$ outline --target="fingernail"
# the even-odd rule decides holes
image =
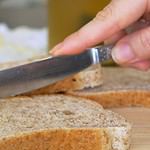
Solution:
[[[63,54],[64,53],[60,50],[57,50],[53,52],[52,55],[54,56],[58,56]]]
[[[51,49],[49,53],[53,55],[55,55],[63,46],[63,44],[61,43],[55,46],[55,47]]]
[[[115,62],[116,61],[118,63],[122,64],[129,63],[135,59],[136,58],[135,54],[132,50],[130,46],[127,44],[121,44],[119,45],[115,48],[112,50],[112,56]]]

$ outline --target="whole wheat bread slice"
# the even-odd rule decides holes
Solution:
[[[100,86],[102,83],[102,73],[101,66],[99,63],[98,65],[94,65],[88,68],[81,72],[67,78],[63,80],[53,84],[37,90],[35,90],[29,93],[25,94],[26,95],[46,94],[56,93],[59,92],[63,92],[75,90],[81,90],[85,88],[92,88],[98,86]],[[11,67],[13,67],[24,64],[29,63],[29,61],[27,62],[16,62],[0,64],[0,70],[7,69]],[[34,60],[30,61],[31,62]]]
[[[105,110],[98,104],[89,100],[80,98],[75,98],[70,96],[58,95],[41,95],[43,96],[23,97],[19,97],[4,99],[0,99],[0,150],[66,150],[125,150],[129,149],[130,141],[131,126],[124,118],[117,114],[110,111]]]
[[[102,79],[101,67],[98,63],[98,65],[94,65],[88,68],[83,71],[72,76],[68,77],[67,78],[63,80],[48,86],[31,92],[25,94],[25,95],[29,95],[46,94],[50,94],[62,92],[72,91],[77,90],[81,90],[87,88],[91,88],[102,85],[103,80]]]
[[[143,72],[132,69],[122,68],[114,68],[109,67],[111,68],[104,68],[103,71],[103,78],[104,82],[102,86],[95,88],[90,88],[85,90],[68,92],[68,94],[69,94],[80,97],[88,98],[97,102],[101,104],[106,108],[115,107],[135,106],[139,106],[150,107],[150,71],[146,72]]]

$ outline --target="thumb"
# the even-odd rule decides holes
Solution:
[[[128,35],[119,41],[116,45],[112,52],[113,59],[119,64],[129,66],[134,63],[144,60],[149,60],[150,58],[150,27],[148,27],[146,28],[141,30],[133,33],[129,35]]]
[[[89,23],[83,27],[78,31],[67,38],[63,42],[52,49],[52,54],[56,55],[67,54],[73,54],[81,52],[87,48],[97,44],[103,41],[120,30],[125,28],[137,20],[143,15],[146,8],[147,0],[136,0],[136,4],[134,1],[128,0],[112,0],[110,4],[103,10],[97,14],[96,18],[94,19]]]

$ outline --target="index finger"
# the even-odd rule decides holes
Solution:
[[[73,54],[81,52],[87,48],[97,44],[105,40],[112,35],[121,30],[125,28],[136,21],[137,20],[143,15],[146,8],[147,0],[138,0],[134,1],[128,0],[113,0],[106,8],[97,14],[97,15],[93,20],[83,27],[78,31],[74,33],[63,41],[59,46],[56,46],[52,51],[55,55],[68,54]]]

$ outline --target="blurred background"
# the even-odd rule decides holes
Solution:
[[[46,11],[47,5],[47,1],[45,0],[0,0],[0,22],[4,22],[8,24],[10,28],[11,27],[16,27],[24,25],[31,27],[43,27],[47,26],[47,9]]]
[[[111,0],[0,0],[0,63],[13,62],[17,61],[32,60],[38,58],[44,57],[48,55],[48,50],[61,41],[67,36],[73,32],[77,30],[82,26],[91,20],[95,16],[97,12],[104,8],[109,2]]]
[[[45,0],[0,0],[0,63],[10,62],[15,61],[22,61],[36,58],[43,57],[48,54],[48,27],[47,29],[48,24],[47,1]]]

